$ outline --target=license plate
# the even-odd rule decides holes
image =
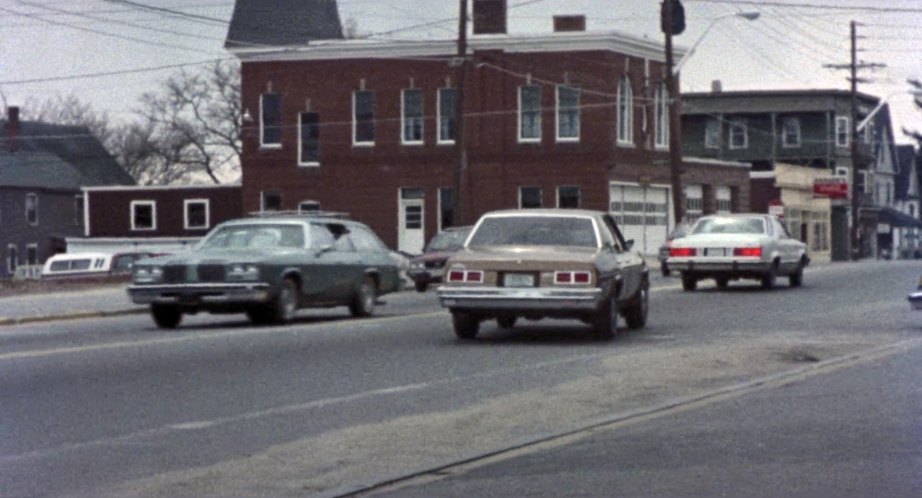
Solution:
[[[704,256],[712,256],[723,257],[727,255],[727,250],[724,248],[704,248]]]
[[[509,287],[534,287],[534,275],[522,273],[508,273],[504,275],[504,286]]]

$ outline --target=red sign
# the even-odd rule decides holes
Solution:
[[[823,177],[814,179],[813,191],[814,195],[837,199],[843,199],[848,197],[849,188],[847,178],[838,176],[836,177]]]

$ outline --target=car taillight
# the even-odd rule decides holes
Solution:
[[[591,273],[586,271],[579,271],[573,272],[559,271],[555,273],[554,280],[555,284],[569,285],[574,284],[580,285],[585,284],[589,284],[591,281]]]
[[[455,282],[482,283],[484,275],[483,271],[474,271],[452,270],[448,274],[448,282]]]
[[[743,248],[734,248],[733,252],[734,256],[743,257],[762,257],[762,247],[745,247]]]
[[[670,257],[690,257],[694,256],[698,253],[695,248],[676,248],[672,247],[674,248],[670,248]]]

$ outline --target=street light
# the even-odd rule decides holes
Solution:
[[[718,16],[712,19],[704,31],[692,45],[677,64],[673,65],[673,39],[674,17],[679,12],[673,12],[676,8],[682,10],[678,0],[663,0],[661,12],[663,30],[665,34],[666,84],[669,97],[669,150],[670,180],[674,222],[678,224],[684,216],[683,196],[681,178],[681,164],[682,158],[680,105],[681,99],[676,77],[681,68],[690,57],[705,36],[719,20],[730,18],[741,18],[751,21],[755,20],[760,16],[760,12],[749,12],[731,13]],[[684,19],[681,24],[684,30]]]

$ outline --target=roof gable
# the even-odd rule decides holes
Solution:
[[[249,48],[305,45],[312,41],[328,39],[344,39],[336,0],[237,0],[230,23],[227,37],[225,41],[225,48]]]

